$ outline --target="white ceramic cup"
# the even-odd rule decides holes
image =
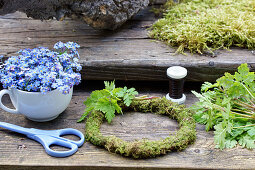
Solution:
[[[0,91],[0,107],[4,110],[11,113],[17,114],[21,114],[25,116],[29,119],[34,121],[41,122],[49,121],[54,119],[67,108],[71,100],[73,91],[73,87],[68,94],[63,94],[58,90],[54,90],[49,92],[45,94],[43,94],[39,92],[29,92],[23,91],[16,89],[8,89],[10,90],[5,89]],[[2,104],[2,98],[5,93],[9,95],[13,105],[16,109],[11,109]]]

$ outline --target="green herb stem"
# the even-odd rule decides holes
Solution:
[[[248,118],[255,120],[255,117],[250,116],[242,114],[235,112],[230,112],[233,114],[237,115]]]
[[[254,116],[252,115],[255,115],[255,113],[250,112],[238,109],[230,109],[233,111],[244,113]]]
[[[252,107],[253,105],[255,109],[255,102],[254,104],[255,101],[253,101],[250,99],[244,96],[244,98],[252,104]]]
[[[253,106],[242,101],[238,99],[234,99],[238,101],[239,102],[234,102],[234,104],[244,107],[247,106],[249,108],[255,109],[255,106]],[[250,102],[253,104],[251,100]]]
[[[255,120],[255,117],[246,115],[244,114],[239,113],[231,111],[232,114],[239,115],[239,116],[249,118]],[[215,104],[212,105],[215,107],[215,108],[225,112],[227,110],[225,108]]]
[[[233,129],[235,129],[242,128],[255,126],[255,124],[251,124],[249,125],[241,126],[237,127],[233,127]]]
[[[245,119],[252,120],[254,119],[243,117],[235,117],[237,120],[238,118]]]
[[[246,90],[250,95],[254,100],[255,98],[247,87],[242,83],[240,83]]]

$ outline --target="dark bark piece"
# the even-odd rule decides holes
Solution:
[[[97,29],[109,29],[114,30],[120,26],[134,15],[141,9],[145,7],[149,4],[149,0],[29,0],[31,1],[23,0],[0,0],[0,15],[3,15],[17,11],[20,11],[26,13],[28,17],[31,17],[35,19],[47,20],[50,19],[55,18],[59,20],[63,20],[65,16],[72,17],[77,17],[83,20],[88,24],[93,27]]]

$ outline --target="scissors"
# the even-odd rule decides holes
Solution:
[[[84,135],[79,131],[75,129],[70,128],[55,130],[42,130],[31,128],[26,128],[11,124],[3,122],[0,122],[0,127],[19,133],[26,135],[27,137],[32,139],[42,144],[45,149],[45,150],[50,156],[57,157],[65,157],[70,156],[75,153],[78,149],[84,142]],[[55,151],[50,148],[51,145],[56,145],[61,146],[67,148],[71,149],[70,150],[66,151]],[[80,139],[79,141],[75,141],[71,140],[61,137],[63,135],[74,135],[79,137]]]

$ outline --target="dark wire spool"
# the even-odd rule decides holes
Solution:
[[[174,79],[170,78],[169,83],[169,96],[174,99],[178,99],[182,98],[183,94],[184,80],[185,79]]]

